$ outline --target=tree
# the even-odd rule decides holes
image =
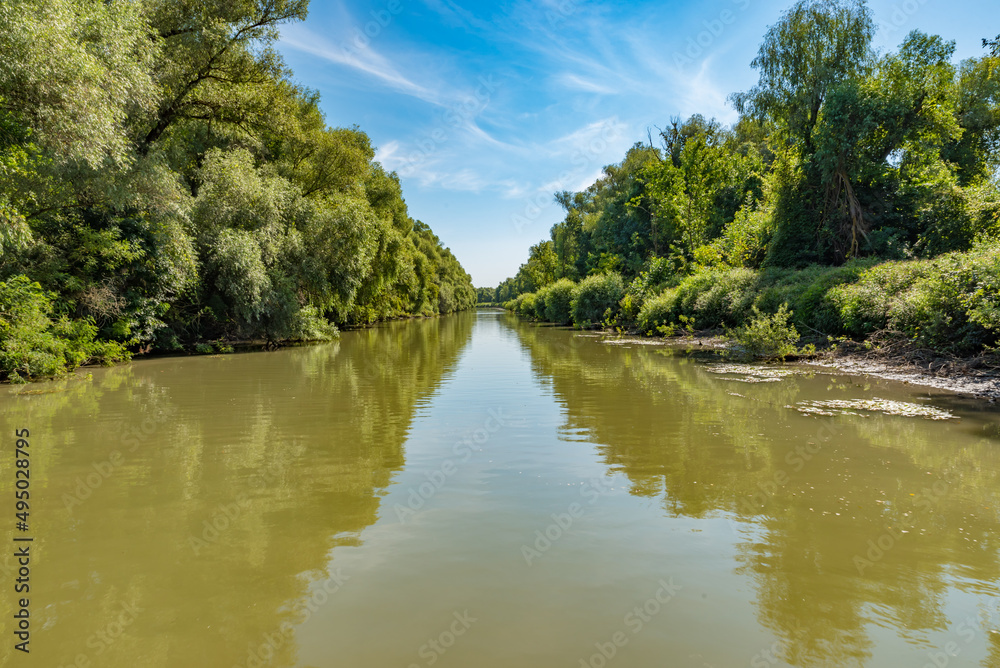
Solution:
[[[186,0],[180,7],[171,0],[151,0],[149,7],[152,26],[161,44],[162,54],[154,71],[154,77],[161,94],[156,110],[141,139],[141,148],[144,153],[174,124],[184,119],[219,123],[247,131],[264,127],[264,120],[274,116],[274,101],[283,101],[278,93],[287,73],[279,54],[270,46],[278,37],[279,26],[289,21],[305,19],[309,0],[251,0],[236,3],[225,0]]]
[[[885,178],[888,172],[898,182],[901,173],[921,171],[931,164],[940,164],[942,150],[962,135],[955,115],[954,68],[950,62],[956,44],[914,30],[905,39],[898,53],[883,57],[869,78],[842,82],[832,89],[825,104],[816,135],[817,150],[812,163],[824,192],[823,217],[837,240],[839,257],[858,256],[872,223],[865,204],[866,194],[858,189],[866,189],[868,202],[875,202],[896,186]],[[893,154],[899,165],[898,171],[886,163]]]
[[[871,42],[875,29],[873,17],[864,0],[798,0],[766,34],[758,53],[750,65],[760,71],[760,80],[750,91],[733,94],[730,98],[739,113],[776,122],[808,157],[813,153],[813,131],[818,121],[823,103],[831,89],[842,82],[861,77],[870,69],[873,59]]]
[[[132,120],[150,111],[155,105],[155,86],[150,72],[160,53],[141,4],[127,0],[109,0],[105,2],[76,2],[72,0],[27,0],[3,3],[0,14],[0,110],[31,129],[31,140],[60,162],[81,161],[95,168],[104,167],[107,160],[120,165],[130,158],[129,126]]]
[[[993,39],[994,40],[983,39],[983,47],[989,49],[990,49],[992,57],[1000,57],[1000,35]]]

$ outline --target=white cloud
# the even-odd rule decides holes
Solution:
[[[438,93],[412,81],[402,74],[387,60],[376,52],[371,45],[361,48],[347,40],[339,46],[335,46],[298,23],[283,27],[280,43],[287,47],[313,55],[333,63],[346,66],[369,75],[392,89],[435,105],[442,105],[441,98]]]
[[[618,91],[614,88],[608,87],[574,74],[565,72],[556,76],[556,82],[568,89],[607,95],[616,94]]]

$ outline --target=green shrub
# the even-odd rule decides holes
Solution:
[[[572,320],[572,300],[576,285],[573,281],[564,278],[549,286],[545,301],[545,320],[559,324],[569,324]]]
[[[549,291],[549,287],[546,286],[538,290],[535,294],[534,311],[531,315],[535,318],[542,321],[546,320],[546,302]]]
[[[940,352],[963,354],[977,351],[996,340],[996,335],[970,317],[970,306],[977,316],[985,315],[990,310],[983,307],[996,299],[995,281],[992,291],[988,286],[997,268],[997,250],[984,253],[949,253],[930,262],[927,272],[915,280],[910,288],[900,293],[892,302],[889,312],[889,329],[902,332],[919,344]]]
[[[328,321],[315,306],[307,305],[298,310],[294,317],[291,327],[289,340],[305,342],[330,341],[337,338],[339,334],[337,327]]]
[[[699,281],[698,286],[707,289],[696,297],[692,309],[687,315],[694,318],[700,328],[712,328],[728,325],[734,325],[744,320],[748,314],[755,298],[759,277],[756,271],[743,268],[709,272],[712,281]]]
[[[674,258],[653,257],[645,263],[644,268],[634,280],[629,284],[628,292],[635,297],[640,303],[657,294],[667,287],[674,287],[679,279],[677,263]]]
[[[730,266],[739,267],[759,268],[764,262],[769,244],[774,231],[774,223],[771,211],[761,209],[752,200],[752,195],[748,193],[746,202],[738,211],[733,220],[724,227],[722,234],[712,245],[716,253]]]
[[[706,270],[687,277],[677,286],[676,293],[675,316],[682,314],[691,317],[696,317],[696,303],[703,294],[711,290],[717,279],[717,270]]]
[[[639,312],[637,322],[640,332],[650,335],[660,331],[660,327],[666,327],[672,324],[676,319],[675,307],[677,302],[677,289],[667,289],[662,294],[646,301]]]
[[[616,273],[589,276],[579,283],[575,291],[572,302],[573,321],[577,326],[586,327],[601,323],[616,316],[619,303],[625,294],[625,287],[621,276]]]
[[[36,378],[57,376],[90,362],[109,364],[128,359],[130,355],[122,343],[96,341],[97,327],[89,320],[71,320],[64,316],[56,317],[53,311],[53,295],[45,293],[38,283],[34,283],[24,276],[18,276],[0,284],[0,373],[15,382]]]
[[[763,273],[761,282],[764,287],[755,303],[762,312],[774,312],[783,304],[787,303],[794,314],[796,324],[828,335],[844,333],[839,304],[833,299],[833,292],[838,286],[855,281],[872,264],[871,260],[851,262],[841,267],[830,267],[814,265],[798,270],[791,270],[770,268]]]
[[[796,328],[789,322],[792,314],[788,310],[787,305],[782,305],[775,314],[763,314],[755,305],[752,310],[753,316],[747,323],[728,333],[736,341],[736,345],[730,348],[729,354],[740,359],[751,360],[781,360],[797,352],[795,345],[800,338]]]
[[[888,329],[890,312],[898,295],[910,289],[914,283],[928,271],[929,264],[925,262],[900,261],[883,263],[870,268],[861,274],[856,282],[834,286],[829,293],[830,300],[836,305],[839,317],[844,333],[857,337],[862,337],[873,332]]]
[[[638,321],[638,316],[643,304],[642,298],[629,292],[620,300],[617,310],[617,317],[613,319],[613,324],[622,329],[633,329],[636,325]]]
[[[535,316],[535,311],[536,293],[524,293],[517,298],[517,307],[516,312],[520,315],[527,317],[534,318]]]
[[[861,337],[882,329],[903,333],[918,344],[940,352],[963,354],[973,353],[995,344],[1000,333],[1000,246],[994,242],[977,246],[972,251],[947,253],[933,260],[890,262],[865,269],[855,283],[836,287],[830,290],[830,298],[837,306],[845,333]]]

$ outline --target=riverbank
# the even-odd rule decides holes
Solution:
[[[936,354],[931,351],[896,345],[872,346],[867,349],[864,343],[842,342],[835,344],[818,342],[815,353],[791,356],[781,364],[806,366],[844,374],[868,376],[951,392],[956,394],[994,402],[1000,398],[1000,355],[982,355],[963,358]],[[667,337],[615,332],[611,330],[603,330],[600,334],[606,344],[623,346],[642,345],[663,346],[679,353],[714,361],[730,361],[727,355],[732,343],[721,331],[705,331]]]
[[[403,314],[369,323],[332,325],[328,323],[323,328],[315,328],[296,339],[272,340],[261,338],[250,339],[234,337],[176,343],[173,348],[155,348],[149,345],[131,351],[125,343],[98,339],[96,327],[62,322],[54,324],[37,317],[32,320],[38,327],[27,336],[8,336],[5,340],[0,331],[0,384],[19,384],[61,378],[80,369],[125,364],[134,360],[167,357],[215,356],[235,353],[272,351],[284,348],[313,345],[337,340],[342,332],[369,329],[397,322],[434,319],[460,312],[475,310],[470,307],[459,311],[433,314]],[[63,338],[68,331],[73,335],[72,339]]]
[[[723,334],[738,342],[744,356],[779,359],[802,356],[851,369],[904,378],[924,378],[964,393],[997,397],[994,375],[1000,363],[1000,242],[989,240],[968,251],[946,253],[931,259],[882,261],[872,258],[853,261],[841,266],[811,266],[800,269],[727,267],[704,267],[682,276],[651,268],[627,284],[619,274],[592,275],[577,283],[563,278],[533,293],[525,293],[506,303],[507,309],[529,318],[585,328],[605,328],[624,333],[671,338],[677,335],[692,337],[696,331]]]

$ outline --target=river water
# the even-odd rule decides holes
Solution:
[[[0,561],[5,604],[0,664],[55,667],[500,668],[846,666],[1000,666],[1000,483],[1000,415],[988,405],[892,382],[792,368],[725,367],[653,346],[520,321],[499,311],[484,311],[344,333],[335,344],[236,355],[149,359],[59,382],[6,389],[0,399],[5,449],[14,450],[14,429],[31,430],[31,655],[13,650],[13,548]],[[13,468],[5,463],[0,489],[14,489]]]

